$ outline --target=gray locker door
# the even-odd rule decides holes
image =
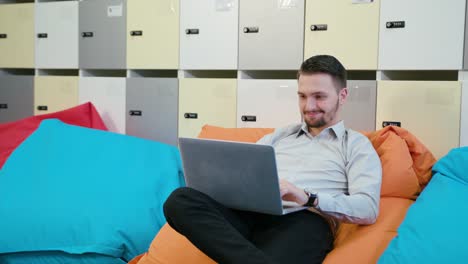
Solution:
[[[463,69],[467,70],[468,68],[468,23],[468,4],[466,5],[465,20],[465,31],[464,48],[464,54]]]
[[[346,127],[359,131],[375,131],[376,113],[377,87],[377,81],[348,81],[347,83],[349,94],[346,102],[342,110],[342,119],[344,120]]]
[[[126,0],[104,0],[96,1],[86,0],[79,3],[79,27],[80,31],[79,52],[79,62],[80,68],[87,69],[126,69]]]
[[[239,69],[246,70],[267,70],[284,69],[297,70],[300,66],[303,59],[304,39],[304,14],[305,10],[304,0],[256,0],[254,1],[241,1],[240,5],[239,26]]]
[[[153,140],[177,146],[178,142],[178,80],[175,78],[128,78],[127,83],[126,108],[126,134]]]
[[[34,77],[30,76],[0,76],[0,123],[9,122],[28,117],[34,115],[34,91],[33,89]]]

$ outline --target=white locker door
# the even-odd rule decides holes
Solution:
[[[36,39],[36,68],[50,68],[73,69],[78,68],[78,43],[79,39],[78,18],[78,1],[68,1],[66,2],[57,2],[37,3],[36,8],[36,21],[35,25]]]
[[[291,124],[301,122],[301,115],[299,110],[297,93],[298,87],[297,80],[238,80],[238,87],[237,116],[237,127],[252,127],[275,128],[282,127]]]
[[[304,0],[256,0],[254,1],[242,1],[240,5],[239,18],[239,69],[246,70],[297,70],[300,66],[303,60],[304,38],[304,13],[305,5]]]
[[[413,134],[438,158],[440,158],[448,153],[448,151],[459,146],[460,132],[460,113],[461,83],[456,81],[378,81],[376,128],[380,130],[385,122],[400,122],[402,127],[406,129]]]
[[[115,132],[125,134],[126,106],[126,78],[104,77],[81,77],[79,84],[79,103],[91,102],[95,105],[104,122],[109,130]]]
[[[363,81],[353,80],[347,82],[349,94],[342,110],[342,119],[344,120],[346,127],[359,131],[374,131],[375,129],[377,85],[376,81]]]
[[[238,39],[238,0],[223,1],[215,0],[181,0],[180,35],[180,67],[183,69],[237,69]]]
[[[436,0],[381,0],[379,48],[379,69],[398,70],[409,70],[414,69],[429,70],[438,69],[442,70],[455,69],[461,69],[463,61],[464,32],[465,22],[465,0],[440,1]]]

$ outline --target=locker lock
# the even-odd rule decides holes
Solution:
[[[82,37],[84,38],[93,37],[94,33],[93,35],[93,32],[82,32]]]
[[[186,29],[185,31],[187,35],[195,34],[199,34],[199,29]]]
[[[401,122],[395,121],[383,121],[382,123],[382,127],[385,128],[387,126],[394,126],[401,127]]]
[[[388,21],[390,22],[386,22],[386,28],[405,28],[405,21]]]
[[[256,122],[256,116],[249,116],[243,115],[241,118],[242,121],[245,122]]]
[[[243,32],[246,33],[258,33],[259,31],[259,27],[244,27]]]
[[[198,114],[196,113],[185,113],[184,116],[186,119],[196,119],[198,118]]]
[[[0,39],[6,39],[7,38],[7,34],[0,34]]]
[[[313,31],[326,31],[328,27],[327,28],[327,24],[318,24],[314,25],[311,25],[310,30]]]
[[[8,108],[8,104],[0,104],[0,109],[7,109]]]
[[[47,111],[48,110],[48,106],[38,106],[37,109],[39,111]]]
[[[37,36],[39,38],[47,38],[48,36],[48,34],[46,33],[38,33]]]
[[[130,116],[142,116],[142,111],[140,110],[130,110],[129,112]]]
[[[131,31],[130,34],[132,36],[142,36],[143,35],[143,31]]]

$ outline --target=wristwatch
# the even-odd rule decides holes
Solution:
[[[304,191],[308,197],[308,201],[302,206],[309,207],[316,207],[315,204],[318,198],[317,193],[315,192],[310,192],[305,189],[304,190]]]

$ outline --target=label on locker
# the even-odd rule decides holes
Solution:
[[[233,0],[216,0],[215,3],[215,10],[218,11],[228,11],[232,10],[235,6],[235,1]]]
[[[129,112],[130,116],[142,116],[142,111],[140,110],[130,110]]]
[[[285,9],[296,8],[300,5],[298,3],[299,1],[297,0],[278,0],[278,8],[281,9]]]
[[[115,6],[108,6],[107,11],[108,18],[109,17],[121,17],[123,14],[123,6],[121,5],[117,5]]]
[[[186,29],[185,31],[187,35],[195,34],[199,34],[199,29]]]
[[[245,116],[245,115],[241,117],[241,120],[244,122],[256,122],[256,116]]]
[[[259,27],[244,27],[243,32],[246,33],[258,33],[259,31]]]
[[[390,22],[386,22],[386,28],[404,28],[405,26],[405,21],[388,21]]]
[[[198,114],[196,113],[185,113],[184,116],[186,119],[196,119],[198,118]]]
[[[326,31],[328,28],[327,24],[318,24],[314,25],[311,25],[310,29],[312,30],[310,31]]]
[[[0,39],[6,39],[7,38],[7,34],[0,34]]]
[[[46,33],[38,33],[37,36],[39,38],[47,38],[48,36],[48,34]]]
[[[94,33],[93,35],[93,32],[82,32],[82,37],[85,38],[89,37],[93,37]]]
[[[382,123],[382,127],[384,128],[388,126],[396,126],[401,127],[401,122],[395,121],[383,121]]]
[[[130,34],[132,36],[142,36],[143,35],[143,31],[131,31]]]
[[[0,109],[7,109],[8,107],[8,105],[6,104],[0,104]]]
[[[352,4],[362,4],[371,3],[374,1],[372,0],[352,0]]]
[[[48,110],[48,106],[38,106],[37,109],[39,111],[47,111]]]

